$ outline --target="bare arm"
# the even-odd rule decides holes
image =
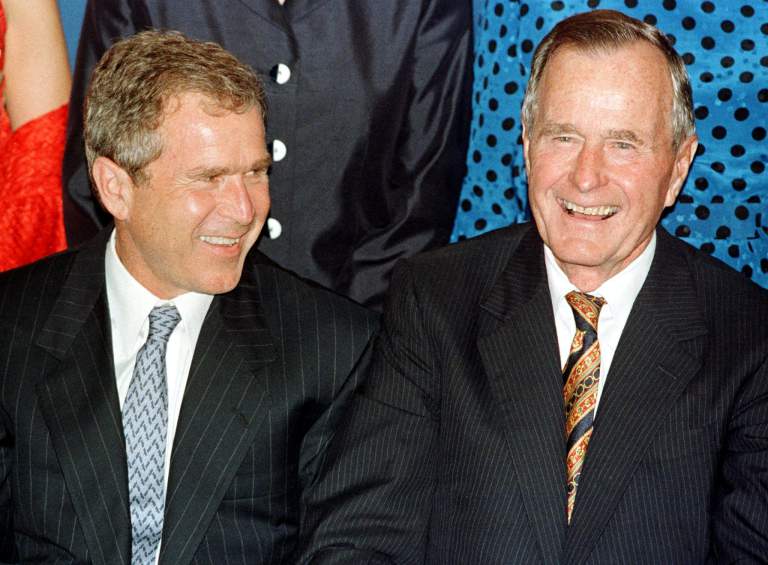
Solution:
[[[69,98],[71,81],[64,36],[60,21],[56,0],[2,0],[8,26],[5,41],[5,103],[13,129],[64,104]]]

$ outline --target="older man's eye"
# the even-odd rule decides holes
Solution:
[[[634,145],[630,143],[621,141],[617,141],[613,144],[617,149],[624,150],[630,150],[634,148]]]
[[[568,136],[555,136],[554,140],[559,143],[570,143],[573,139],[572,137]]]

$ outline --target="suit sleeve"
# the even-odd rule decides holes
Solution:
[[[748,562],[752,563],[763,562],[768,554],[768,355],[760,367],[745,383],[738,397],[728,428],[721,466],[721,474],[715,498],[712,529],[713,544],[709,562],[716,563]]]
[[[434,487],[439,425],[439,388],[436,378],[435,360],[419,302],[406,266],[401,266],[396,271],[382,331],[375,341],[372,356],[361,385],[352,398],[331,442],[318,477],[305,496],[299,562],[326,565],[346,563],[421,563],[426,549],[427,530]]]
[[[356,357],[359,361],[348,375],[342,375],[343,383],[324,407],[321,413],[314,417],[314,422],[303,438],[300,449],[299,464],[299,475],[302,487],[302,491],[314,481],[334,432],[341,422],[344,416],[344,409],[360,382],[362,368],[366,365],[370,352],[370,345],[362,351],[357,352]],[[374,327],[376,322],[372,321],[369,326]]]
[[[472,25],[471,1],[427,0],[423,9],[412,51],[413,71],[410,84],[402,85],[410,90],[410,104],[400,125],[395,149],[391,155],[391,162],[386,164],[381,179],[366,176],[365,182],[383,191],[388,211],[388,224],[371,228],[358,242],[346,267],[349,287],[344,292],[371,307],[379,307],[396,259],[449,243],[464,174],[471,113],[471,85]],[[371,132],[371,151],[391,152],[388,147],[376,147],[378,136]]]
[[[64,221],[68,243],[73,246],[83,242],[91,237],[112,219],[103,209],[91,190],[85,155],[83,133],[83,105],[91,73],[105,51],[117,40],[135,34],[141,27],[136,21],[138,16],[134,14],[129,0],[89,0],[86,6],[77,53],[70,102],[63,170]]]

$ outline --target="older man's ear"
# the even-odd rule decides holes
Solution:
[[[680,146],[677,150],[674,165],[674,170],[671,178],[670,187],[665,200],[665,207],[673,206],[683,186],[698,147],[698,136],[692,135],[682,142]]]
[[[677,150],[675,157],[674,168],[669,180],[669,187],[664,203],[664,207],[668,208],[674,204],[682,189],[694,158],[696,155],[696,149],[699,145],[699,138],[693,135],[681,143]]]

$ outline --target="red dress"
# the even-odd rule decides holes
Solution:
[[[28,263],[65,248],[66,244],[63,220],[61,169],[64,149],[67,112],[67,104],[24,124],[13,132],[4,105],[0,102],[0,271],[5,270]],[[0,71],[4,66],[4,41],[6,29],[5,15],[0,1]],[[4,90],[4,78],[0,85],[0,95]]]

